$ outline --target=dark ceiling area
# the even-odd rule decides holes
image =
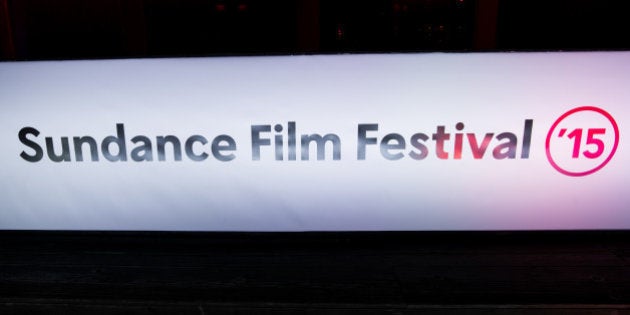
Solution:
[[[258,1],[248,0],[119,0],[97,1],[71,0],[0,0],[0,59],[5,60],[34,60],[190,56],[389,52],[462,51],[624,50],[630,48],[630,23],[626,17],[630,4],[626,1],[600,0],[380,0],[373,1],[293,0]]]

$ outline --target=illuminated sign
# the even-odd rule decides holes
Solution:
[[[630,229],[629,158],[622,136],[630,116],[630,95],[626,91],[630,76],[630,52],[596,53],[417,54],[212,58],[0,63],[0,201],[0,229],[259,231],[501,230],[578,229]]]

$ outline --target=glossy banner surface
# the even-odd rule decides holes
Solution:
[[[630,52],[585,53],[408,54],[67,61],[0,63],[0,230],[62,230],[267,231],[489,230],[630,229],[630,153],[626,136],[630,119]]]

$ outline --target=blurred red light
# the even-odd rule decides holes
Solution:
[[[344,36],[344,28],[342,24],[339,24],[337,27],[337,39],[339,40],[343,38]]]

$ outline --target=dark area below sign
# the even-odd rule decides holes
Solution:
[[[247,233],[16,232],[1,232],[0,267],[0,312],[4,314],[28,313],[42,310],[61,313],[89,313],[108,314],[127,312],[146,314],[165,313],[301,312],[331,313],[354,310],[408,314],[419,312],[465,314],[486,312],[532,314],[544,311],[581,314],[587,309],[591,313],[630,312],[630,245],[628,232],[413,232],[365,233]]]

